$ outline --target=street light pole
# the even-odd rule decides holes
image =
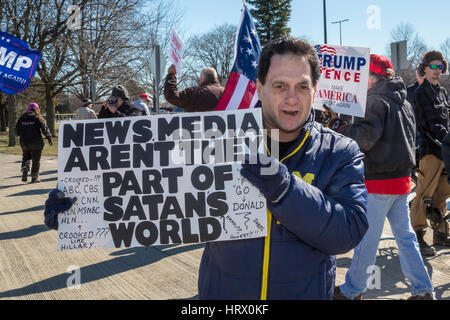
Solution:
[[[334,24],[339,23],[340,37],[340,44],[342,47],[342,32],[341,25],[344,21],[345,22],[349,21],[349,19],[344,19],[346,20],[342,20],[333,22],[331,23]]]
[[[323,9],[324,25],[324,44],[327,44],[327,25],[326,8],[326,0],[323,0]]]

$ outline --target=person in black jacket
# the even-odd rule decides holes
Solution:
[[[415,100],[414,102],[415,93],[416,89],[422,84],[425,78],[425,76],[423,72],[419,70],[419,65],[416,70],[416,82],[412,85],[407,88],[407,99],[408,101],[412,106],[415,111]]]
[[[414,112],[416,112],[415,109],[415,104],[414,99],[415,95],[415,91],[423,82],[425,78],[424,77],[424,73],[418,69],[420,68],[418,66],[416,69],[416,82],[412,85],[407,88],[407,99],[413,108]],[[417,171],[417,167],[419,160],[419,156],[418,152],[419,150],[420,140],[421,138],[418,130],[416,130],[416,144],[415,148],[416,154],[416,166],[413,170]]]
[[[375,265],[378,246],[386,219],[388,219],[398,246],[402,270],[404,275],[412,283],[412,295],[410,299],[417,300],[434,300],[434,291],[430,278],[424,265],[418,248],[416,235],[411,226],[409,217],[408,196],[411,191],[411,170],[415,164],[415,141],[416,125],[413,108],[406,99],[407,94],[405,84],[401,78],[396,78],[391,61],[384,56],[372,54],[370,58],[370,70],[366,112],[365,118],[356,120],[354,124],[339,127],[338,131],[344,135],[355,140],[365,155],[364,163],[365,169],[366,186],[368,191],[367,208],[367,215],[369,222],[369,229],[361,243],[355,249],[352,264],[347,273],[345,284],[335,289],[335,300],[360,299],[361,293],[367,290],[370,275],[367,271],[369,267]]]
[[[133,105],[130,101],[128,93],[125,87],[120,85],[113,87],[111,96],[104,103],[97,117],[100,119],[103,118],[113,118],[135,116],[142,116],[143,114],[141,110]]]
[[[26,183],[29,170],[30,170],[30,162],[32,161],[31,175],[33,183],[40,182],[39,178],[40,160],[44,144],[41,133],[46,137],[50,145],[52,145],[52,137],[45,120],[40,113],[39,107],[37,103],[31,103],[23,114],[18,120],[16,124],[16,135],[20,137],[20,144],[23,154],[21,167],[22,173],[22,181]]]
[[[449,114],[449,103],[447,91],[439,83],[441,75],[447,71],[448,64],[440,51],[429,51],[424,56],[418,69],[425,74],[425,79],[422,85],[415,90],[415,99],[417,127],[421,137],[419,149],[420,156],[418,181],[416,191],[416,195],[411,208],[411,221],[414,229],[417,233],[419,238],[423,238],[426,228],[428,228],[427,213],[433,212],[434,208],[441,211],[441,216],[446,214],[447,208],[446,200],[450,195],[450,187],[447,182],[447,174],[444,170],[444,164],[441,152],[441,144],[444,138],[449,132],[450,119]],[[433,237],[434,245],[450,246],[448,223],[444,221],[438,222],[430,220],[433,231]],[[435,255],[435,249],[424,241],[420,241],[422,251],[429,255]]]

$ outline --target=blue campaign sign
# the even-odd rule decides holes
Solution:
[[[12,95],[23,91],[28,87],[30,80],[34,75],[42,54],[38,51],[29,48],[28,44],[21,40],[8,34],[9,33],[0,32],[0,90],[7,94]]]

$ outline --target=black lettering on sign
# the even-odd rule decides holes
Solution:
[[[113,145],[111,148],[111,168],[113,169],[126,168],[130,168],[131,164],[130,159],[130,145]]]
[[[125,120],[127,121],[120,121],[106,122],[106,128],[110,144],[112,145],[115,144],[124,144],[126,139],[127,135],[131,122],[130,120]]]
[[[153,162],[154,158],[153,155],[154,151],[153,147],[153,143],[149,143],[145,145],[145,150],[143,145],[139,144],[135,144],[133,148],[133,168],[141,168],[141,163],[145,167],[153,167]]]
[[[160,152],[159,159],[160,166],[168,166],[169,164],[169,157],[170,153],[169,151],[173,150],[175,146],[175,144],[172,140],[168,142],[156,142],[154,145],[154,150]]]
[[[146,221],[139,223],[137,227],[136,228],[136,239],[138,243],[144,246],[148,246],[152,245],[157,241],[158,237],[158,230],[155,224],[149,221]]]
[[[207,204],[211,207],[209,212],[212,217],[220,217],[225,215],[228,211],[228,205],[226,201],[226,193],[224,192],[217,192],[210,194],[207,199]]]
[[[198,222],[199,224],[200,241],[203,242],[213,241],[218,239],[220,237],[221,233],[221,226],[219,221],[214,218],[208,217],[204,218],[199,218]]]
[[[225,121],[222,117],[218,116],[205,116],[204,119],[204,130],[207,134],[205,135],[205,139],[209,140],[210,139],[216,139],[220,138],[225,134],[226,126]]]
[[[103,182],[103,195],[104,197],[108,197],[112,196],[112,190],[121,186],[122,182],[122,177],[120,173],[114,172],[107,172],[103,174],[102,178]]]
[[[78,123],[77,122],[75,130],[71,124],[64,124],[63,131],[63,148],[69,148],[71,147],[71,143],[72,141],[74,145],[78,147],[82,147],[83,145],[84,129],[84,124],[82,123]]]
[[[258,124],[255,118],[253,113],[246,113],[244,116],[241,127],[241,129],[243,133],[244,134],[248,133],[251,130],[253,130],[255,135],[259,134],[260,129]]]
[[[225,181],[231,181],[233,180],[232,167],[231,165],[227,165],[223,166],[218,166],[214,167],[215,186],[216,190],[224,190],[225,188]]]
[[[172,194],[177,193],[178,193],[178,178],[183,176],[183,170],[180,166],[179,168],[175,168],[163,169],[162,171],[162,175],[163,177],[168,179],[169,190],[167,191]]]
[[[153,221],[159,219],[159,215],[158,204],[162,204],[164,202],[164,198],[163,195],[159,194],[160,195],[148,195],[143,197],[142,200],[143,205],[147,205],[149,214],[149,219]]]
[[[210,168],[206,166],[198,166],[198,167],[194,169],[191,175],[191,182],[194,187],[198,190],[203,191],[208,190],[212,185],[214,181],[214,175]]]
[[[198,243],[199,241],[199,235],[195,234],[192,234],[191,219],[184,219],[181,221],[182,227],[182,233],[183,243],[187,244],[190,243]]]
[[[200,217],[206,217],[205,195],[205,193],[200,191],[197,195],[197,199],[192,193],[185,193],[185,217],[188,218],[192,218],[194,215],[194,211]]]
[[[110,197],[106,199],[104,203],[104,207],[105,211],[103,217],[104,220],[110,222],[116,222],[122,219],[124,213],[122,207],[123,203],[123,199],[120,197]]]
[[[187,116],[183,117],[182,116],[181,122],[182,120],[182,125],[183,133],[187,132],[191,135],[189,138],[185,137],[182,138],[184,139],[200,139],[201,137],[201,133],[196,126],[198,127],[199,121],[200,123],[201,117],[199,116],[193,116],[185,117]]]
[[[179,235],[179,230],[180,228],[177,222],[178,221],[170,220],[161,220],[160,223],[160,243],[161,245],[172,244],[178,244],[182,243],[181,239]]]
[[[85,146],[105,145],[104,144],[103,132],[104,126],[104,122],[99,122],[101,123],[86,123],[85,126]]]
[[[89,150],[89,167],[91,171],[94,170],[98,170],[99,165],[101,169],[102,170],[109,170],[110,168],[109,163],[107,158],[109,153],[107,148],[102,146],[97,146],[99,147],[91,147]]]
[[[135,226],[135,222],[132,222],[127,224],[125,223],[120,223],[117,227],[117,225],[113,223],[109,224],[110,231],[112,236],[115,247],[118,248],[122,247],[122,242],[125,248],[126,247],[130,247],[131,245],[132,240]]]
[[[142,177],[143,193],[145,194],[160,193],[164,193],[164,190],[161,184],[162,177],[160,172],[157,170],[146,170],[142,172]]]
[[[230,132],[235,132],[237,128],[236,127],[236,115],[232,114],[227,116],[227,125],[228,123],[227,130]]]
[[[142,191],[138,181],[134,173],[134,171],[130,170],[126,171],[123,177],[123,179],[121,183],[121,187],[119,193],[120,196],[124,196],[128,192],[130,192],[134,194],[142,194]]]
[[[178,140],[178,137],[173,137],[174,132],[179,129],[179,117],[174,117],[169,121],[171,122],[166,122],[169,120],[165,118],[159,118],[158,121],[158,141],[166,141],[167,137],[171,136],[173,141],[174,140]]]
[[[138,120],[140,121],[136,121],[133,125],[133,132],[135,133],[133,137],[133,142],[135,143],[139,143],[141,144],[149,142],[152,139],[153,135],[151,129],[151,121],[149,120]]]
[[[160,220],[167,220],[169,215],[173,215],[177,218],[180,219],[184,218],[181,207],[180,206],[176,197],[167,197],[164,203],[163,209],[162,209],[161,213]]]
[[[146,216],[144,212],[144,209],[141,203],[140,197],[138,196],[131,196],[126,209],[123,217],[123,221],[130,221],[131,217],[135,216],[139,218],[139,220],[143,221],[146,220]]]
[[[64,172],[71,172],[75,168],[79,168],[81,172],[82,171],[88,171],[88,168],[82,152],[80,148],[73,148],[68,158],[65,168],[64,167]]]

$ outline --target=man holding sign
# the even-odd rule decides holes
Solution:
[[[164,96],[169,103],[183,109],[187,112],[197,112],[210,111],[214,110],[224,91],[224,87],[221,86],[219,82],[217,73],[214,68],[205,68],[201,73],[199,86],[191,87],[181,91],[178,90],[177,77],[177,69],[175,65],[172,65],[168,70],[164,86]]]
[[[318,80],[320,76],[319,61],[313,46],[306,41],[285,36],[268,43],[263,50],[260,58],[257,87],[262,106],[264,124],[270,137],[267,145],[272,147],[279,143],[280,158],[271,157],[263,165],[262,155],[243,164],[241,174],[261,192],[268,202],[268,237],[261,239],[208,243],[203,254],[199,276],[199,299],[330,299],[333,293],[335,274],[335,255],[350,251],[360,242],[368,227],[365,214],[366,198],[366,189],[364,185],[362,154],[354,141],[336,134],[313,121],[312,109]]]

